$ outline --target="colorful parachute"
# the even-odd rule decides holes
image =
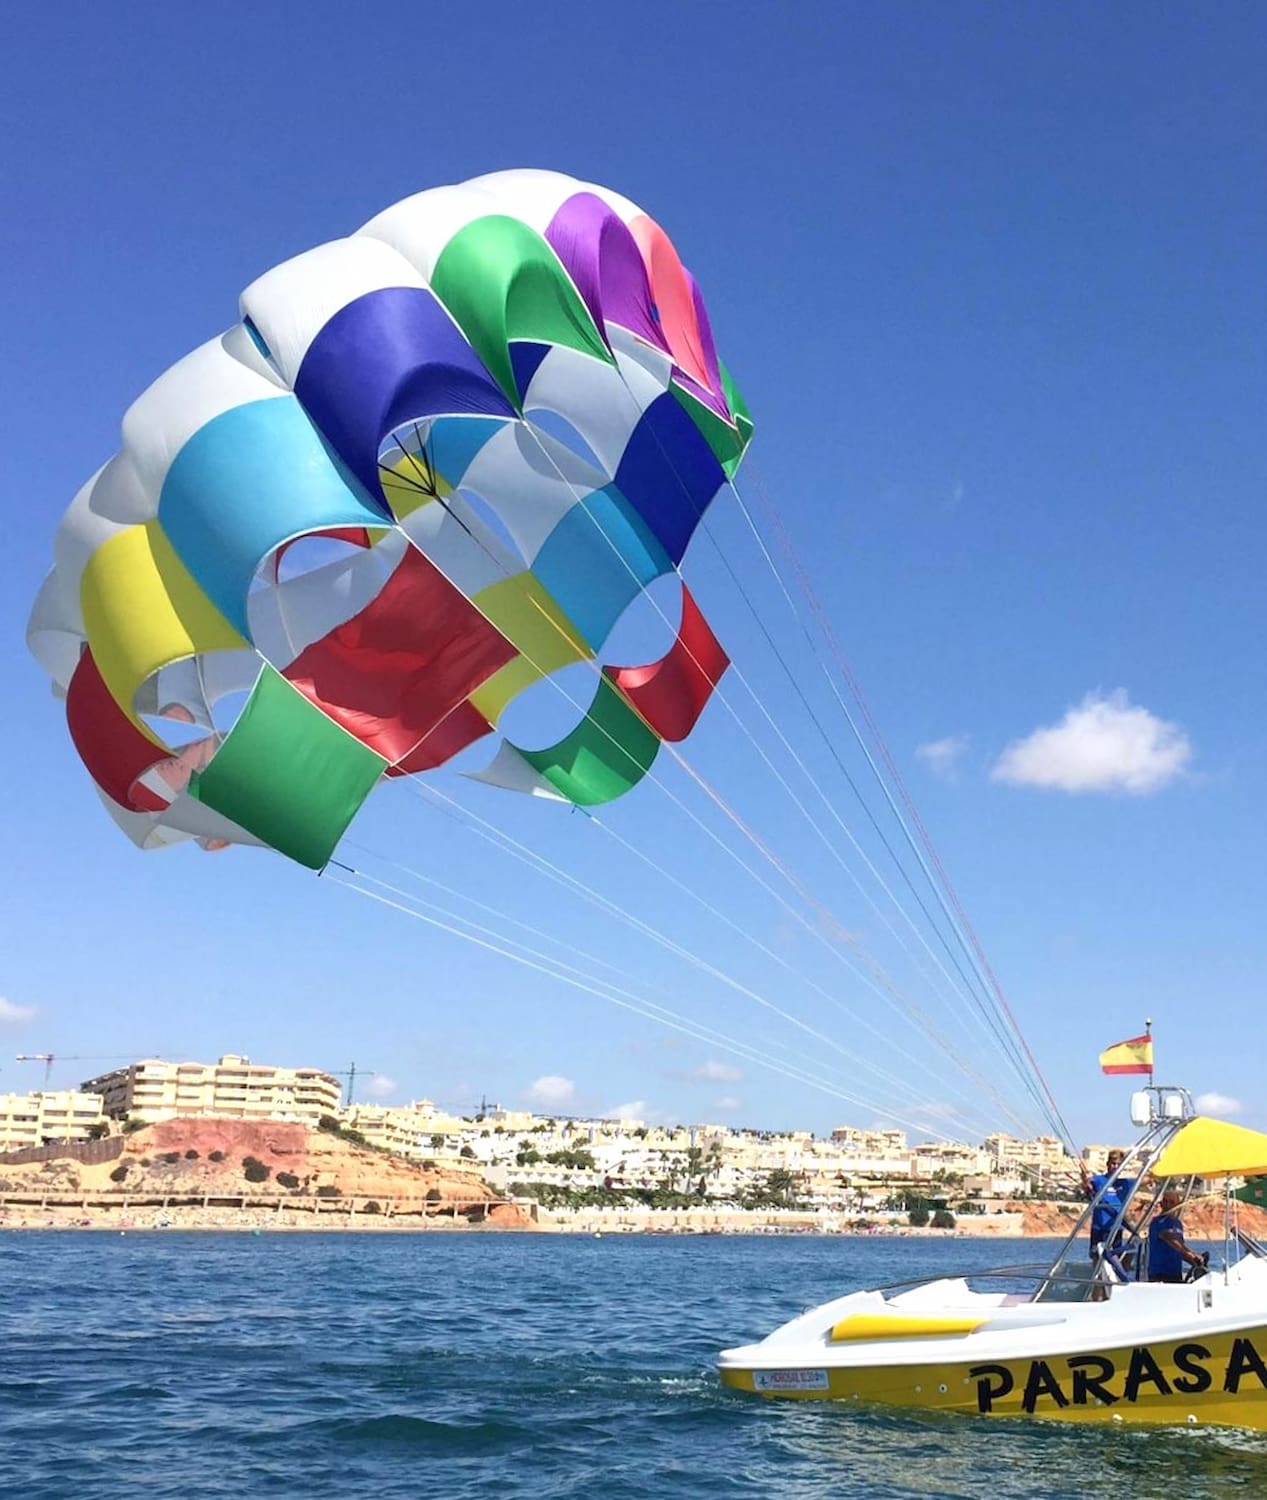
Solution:
[[[661,228],[620,195],[549,172],[509,171],[421,193],[392,206],[349,238],[316,247],[260,277],[241,296],[241,321],[170,368],[125,413],[122,449],[77,494],[56,535],[55,564],[33,608],[27,640],[64,698],[71,737],[114,820],[145,849],[193,837],[205,847],[258,843],[319,869],[379,779],[433,769],[494,728],[516,694],[565,665],[599,657],[615,622],[649,582],[676,569],[707,506],[738,465],[753,428],[715,348],[700,292]],[[661,741],[688,735],[728,660],[685,586],[677,641],[658,663],[602,669],[592,707],[568,736],[546,750],[501,743],[480,780],[589,805],[619,796],[647,773]],[[288,549],[316,538],[316,563],[297,570]],[[243,705],[226,731],[225,709]]]

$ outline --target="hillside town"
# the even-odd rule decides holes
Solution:
[[[1054,1137],[1018,1138],[997,1132],[976,1143],[932,1139],[912,1142],[902,1130],[841,1125],[824,1138],[807,1131],[770,1131],[712,1123],[665,1125],[638,1119],[579,1118],[486,1106],[468,1113],[452,1113],[424,1099],[403,1106],[347,1101],[341,1078],[317,1068],[272,1066],[228,1053],[212,1063],[144,1058],[83,1081],[78,1088],[0,1095],[0,1165],[44,1148],[101,1140],[172,1121],[271,1122],[335,1132],[347,1142],[435,1172],[469,1174],[499,1198],[532,1207],[534,1218],[556,1223],[628,1207],[681,1213],[706,1206],[727,1223],[746,1212],[783,1209],[862,1222],[949,1223],[967,1215],[974,1228],[1003,1230],[1017,1199],[1070,1200],[1080,1166]],[[1099,1164],[1106,1147],[1092,1144],[1083,1155]]]

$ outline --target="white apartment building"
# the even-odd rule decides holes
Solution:
[[[898,1129],[886,1129],[866,1130],[848,1126],[840,1126],[833,1130],[830,1138],[833,1143],[848,1151],[854,1151],[862,1155],[878,1157],[895,1156],[905,1156],[908,1151],[906,1132]]]
[[[1054,1175],[1073,1175],[1077,1164],[1069,1157],[1062,1142],[1057,1137],[1041,1136],[1030,1139],[1018,1139],[1004,1133],[995,1133],[985,1137],[983,1145],[999,1172],[1010,1175],[1021,1172],[1031,1180],[1035,1178],[1045,1179]]]
[[[180,1116],[290,1120],[316,1127],[323,1116],[340,1114],[341,1086],[337,1077],[313,1068],[283,1068],[253,1063],[245,1055],[225,1054],[214,1064],[146,1059],[83,1082],[82,1090],[101,1096],[105,1114],[150,1122]]]
[[[993,1159],[987,1150],[960,1142],[924,1142],[912,1148],[913,1175],[923,1178],[932,1178],[938,1171],[965,1176],[982,1176],[990,1174]]]
[[[70,1140],[87,1140],[94,1134],[92,1127],[101,1125],[105,1118],[102,1097],[96,1093],[71,1090],[35,1092],[26,1094],[0,1094],[0,1152]]]
[[[480,1129],[474,1122],[439,1111],[429,1100],[419,1100],[407,1106],[356,1104],[344,1111],[341,1118],[343,1126],[361,1133],[370,1144],[409,1158],[419,1159],[436,1158],[457,1152],[469,1136]]]

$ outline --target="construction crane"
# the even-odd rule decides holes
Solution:
[[[345,1107],[350,1108],[354,1102],[354,1094],[355,1082],[358,1077],[371,1078],[379,1075],[373,1070],[358,1068],[354,1061],[347,1070],[336,1070],[330,1075],[347,1080],[346,1091],[347,1096]]]
[[[55,1062],[83,1061],[121,1061],[129,1059],[118,1055],[110,1056],[96,1056],[64,1055],[48,1052],[36,1054],[16,1054],[15,1061],[43,1062],[45,1064],[44,1085],[48,1085],[52,1068]]]

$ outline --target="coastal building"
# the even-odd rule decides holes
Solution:
[[[939,1141],[918,1144],[911,1150],[913,1176],[930,1179],[938,1175],[978,1176],[990,1173],[993,1160],[987,1150],[963,1142]]]
[[[1060,1176],[1071,1177],[1076,1173],[1076,1163],[1067,1153],[1063,1144],[1057,1137],[1041,1136],[1030,1139],[1018,1139],[1004,1133],[995,1133],[985,1137],[983,1145],[998,1172],[1009,1175],[1020,1173],[1032,1180],[1046,1181]]]
[[[391,1106],[360,1104],[351,1106],[342,1113],[341,1122],[346,1128],[357,1131],[372,1145],[411,1159],[439,1159],[457,1152],[475,1128],[475,1122],[447,1114],[427,1100],[419,1100],[407,1106]]]
[[[880,1157],[905,1155],[908,1150],[906,1132],[896,1129],[883,1129],[865,1130],[848,1126],[839,1126],[832,1131],[831,1141],[846,1150],[856,1152],[861,1155]]]
[[[485,1120],[502,1127],[503,1131],[519,1131],[530,1130],[543,1122],[530,1111],[518,1110],[507,1110],[498,1106],[491,1109],[483,1116]]]
[[[98,1133],[105,1120],[102,1097],[98,1094],[71,1090],[0,1094],[0,1152],[65,1141],[86,1140]]]
[[[145,1059],[83,1082],[82,1090],[100,1096],[106,1115],[150,1122],[180,1116],[299,1121],[316,1128],[323,1116],[338,1116],[342,1089],[337,1077],[314,1068],[288,1068],[254,1064],[245,1055],[225,1054],[214,1064]]]

